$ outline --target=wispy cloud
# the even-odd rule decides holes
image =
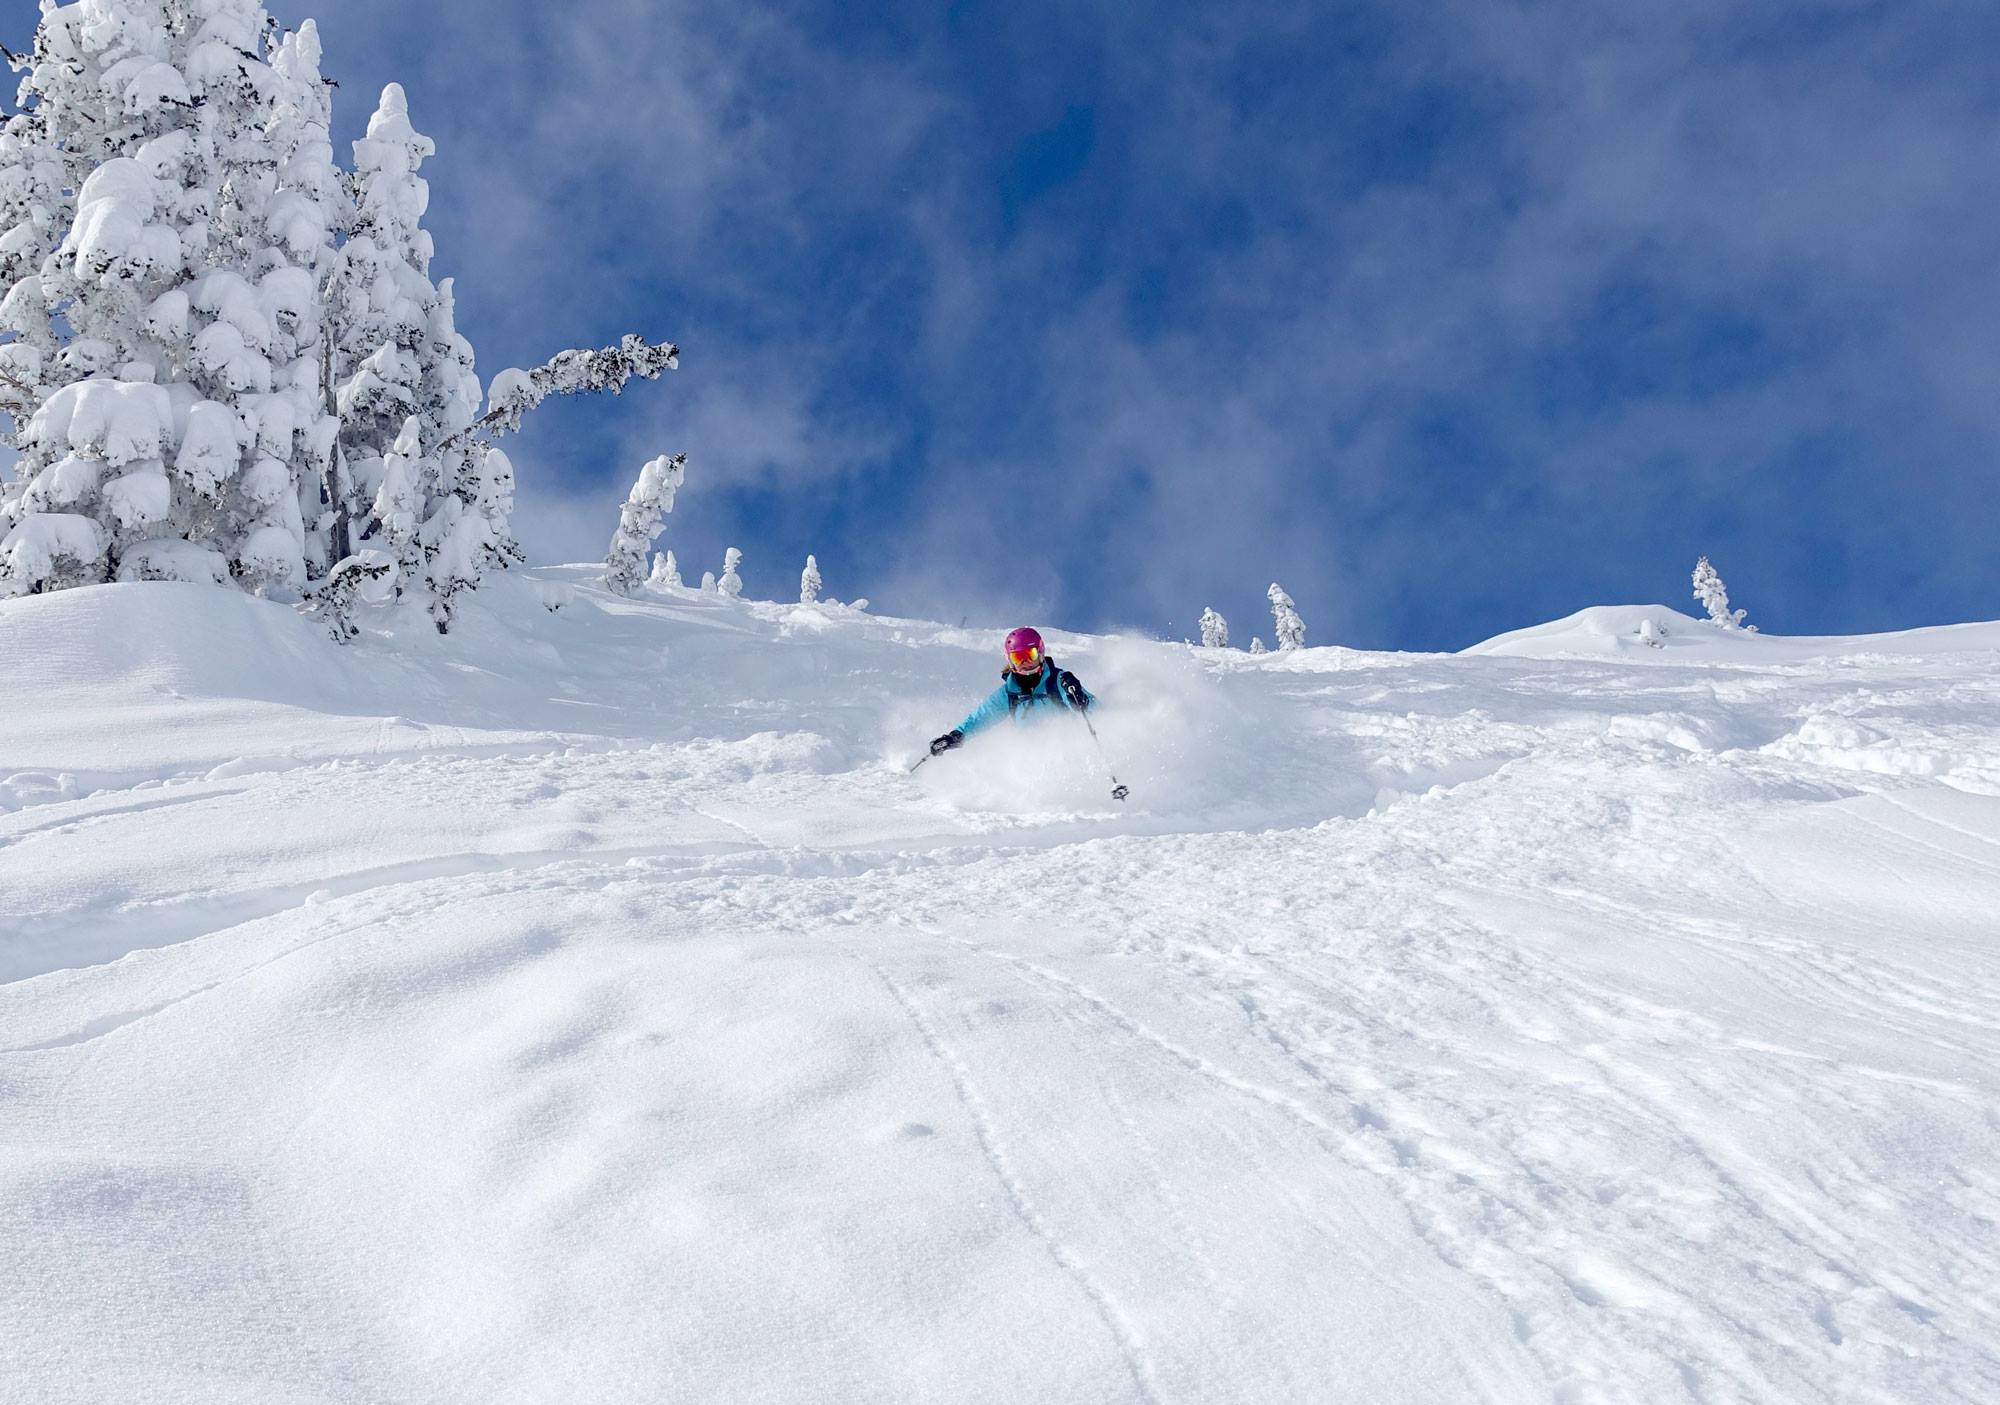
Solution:
[[[1033,14],[1002,6],[661,5],[595,0],[568,7],[352,0],[322,19],[334,71],[408,80],[418,120],[440,137],[434,226],[487,370],[635,328],[684,341],[686,370],[618,407],[556,410],[524,438],[524,497],[614,502],[639,458],[673,447],[695,456],[678,528],[708,550],[728,534],[781,560],[810,548],[878,577],[861,588],[897,608],[984,617],[1033,608],[1068,622],[1171,627],[1213,602],[1249,631],[1270,578],[1284,579],[1322,639],[1438,645],[1612,597],[1674,598],[1696,551],[1714,553],[1769,623],[1816,628],[1877,626],[1976,609],[1997,583],[1974,523],[1992,484],[2000,207],[1977,176],[2000,134],[1992,70],[2000,15],[1976,5],[1522,4],[1081,7]],[[1908,560],[1891,601],[1864,560]],[[350,81],[345,120],[366,117]]]

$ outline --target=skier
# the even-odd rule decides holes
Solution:
[[[1005,716],[1021,722],[1034,712],[1051,706],[1086,714],[1095,700],[1074,674],[1058,667],[1047,654],[1041,635],[1031,627],[1013,629],[1004,644],[1007,663],[1000,686],[954,729],[929,743],[932,757],[960,746],[973,733]]]

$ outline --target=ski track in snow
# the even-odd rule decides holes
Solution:
[[[1052,1231],[1013,1167],[1004,1142],[963,1058],[942,1037],[909,992],[880,967],[864,962],[883,983],[914,1024],[927,1049],[949,1069],[956,1093],[974,1129],[980,1150],[1004,1189],[1014,1211],[1024,1225],[1045,1244],[1052,1259],[1073,1279],[1105,1326],[1129,1368],[1139,1397],[1151,1403],[1159,1399],[1151,1370],[1132,1324],[1111,1294],[1097,1281],[1072,1249]]]
[[[1104,737],[1135,801],[1115,808],[1087,743],[1012,736],[906,775],[902,749],[952,721],[991,680],[983,636],[907,622],[674,595],[616,602],[589,589],[555,617],[519,581],[484,594],[457,637],[332,649],[274,607],[213,591],[192,632],[147,618],[175,587],[73,592],[0,610],[0,706],[17,722],[0,755],[0,1397],[27,1399],[890,1399],[1981,1402],[2000,1398],[2000,634],[1829,645],[1732,639],[1655,658],[1208,656],[1133,641],[1061,639],[1056,652],[1105,694]],[[297,653],[268,671],[239,656],[234,613]],[[116,628],[156,642],[105,664],[85,642]]]

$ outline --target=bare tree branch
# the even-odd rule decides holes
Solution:
[[[39,407],[42,397],[38,389],[21,381],[7,371],[0,370],[0,411],[8,414],[23,422]]]

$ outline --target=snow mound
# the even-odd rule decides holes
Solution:
[[[1930,627],[1888,634],[1848,636],[1777,636],[1745,630],[1727,629],[1659,605],[1592,606],[1554,622],[1505,633],[1464,649],[1464,655],[1550,659],[1612,657],[1632,661],[1766,663],[1850,656],[1886,656],[2000,650],[2000,622]]]
[[[1593,606],[1554,622],[1506,633],[1463,650],[1464,654],[1536,658],[1605,657],[1655,658],[1672,650],[1674,657],[1734,655],[1757,644],[1759,637],[1746,631],[1727,631],[1661,605]]]

